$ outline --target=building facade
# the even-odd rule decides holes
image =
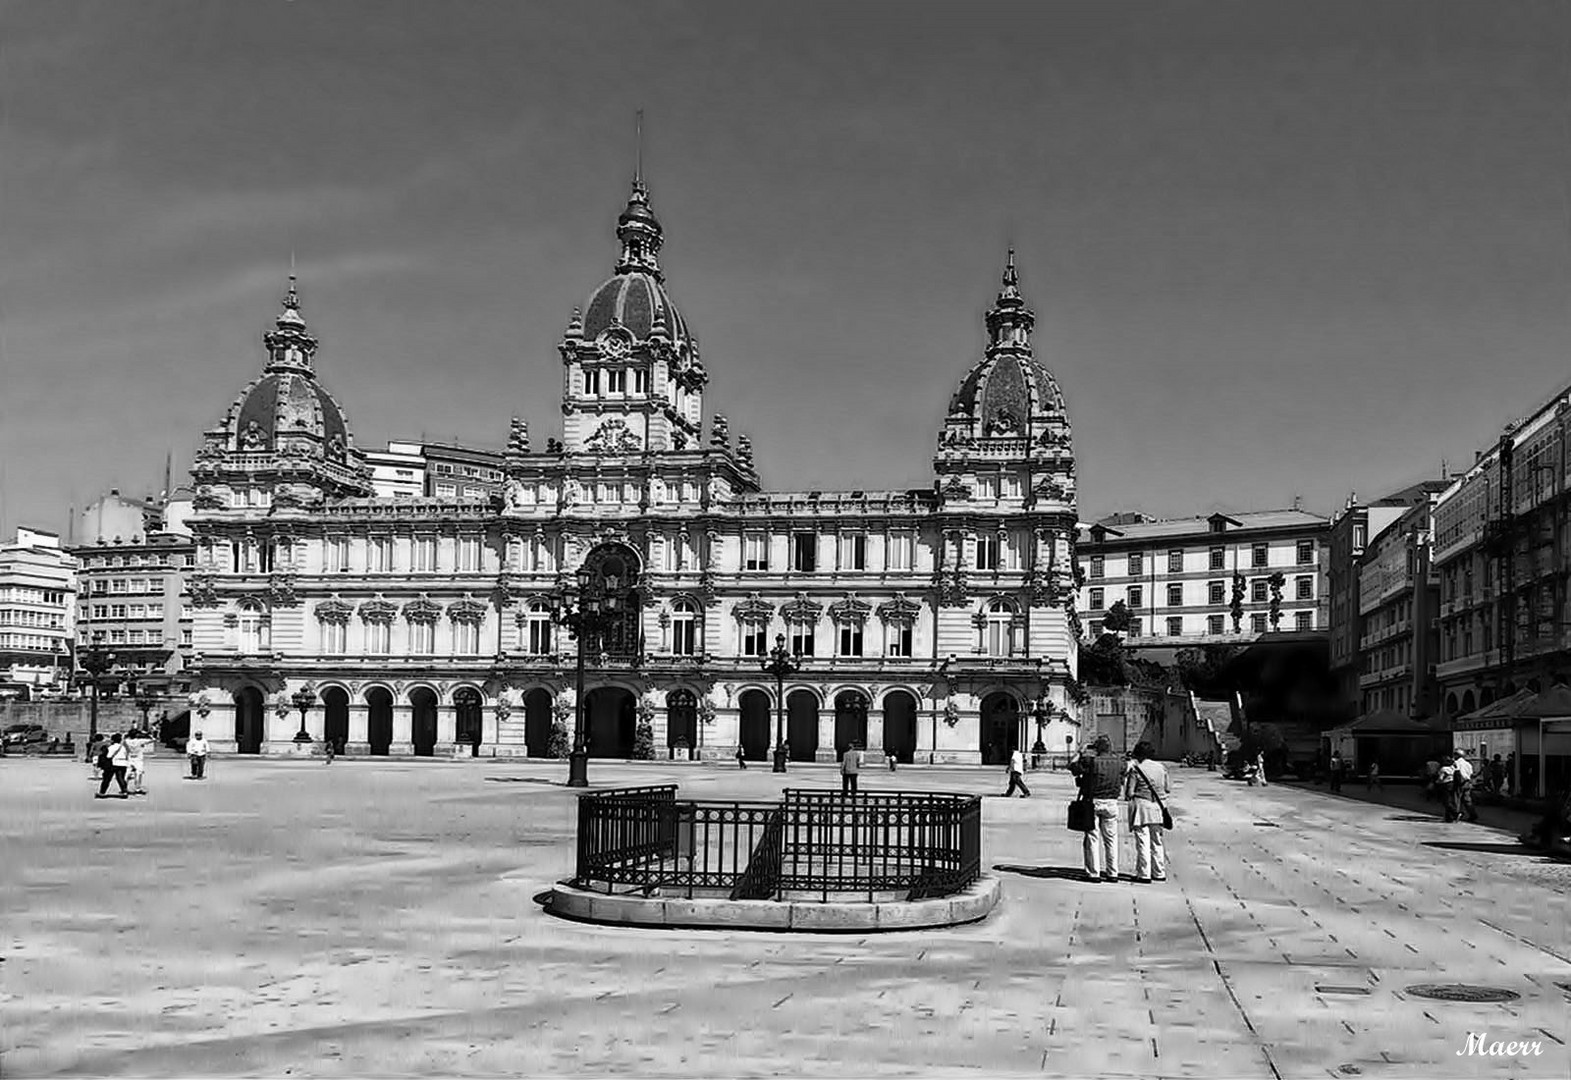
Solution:
[[[1132,647],[1165,647],[1248,642],[1269,632],[1324,632],[1326,619],[1322,562],[1328,519],[1301,510],[1291,509],[1156,521],[1138,514],[1120,514],[1084,529],[1078,550],[1083,577],[1079,605],[1093,638],[1101,632],[1102,620],[1115,603],[1123,601],[1132,618],[1125,644]]]
[[[996,762],[1034,738],[1073,739],[1075,475],[1069,420],[1055,379],[1035,358],[1012,252],[986,325],[987,341],[941,419],[933,487],[914,491],[766,492],[745,434],[733,439],[725,416],[705,413],[709,374],[694,335],[670,299],[659,259],[664,236],[639,180],[616,229],[621,252],[612,274],[572,316],[556,349],[562,368],[562,435],[536,450],[526,424],[514,420],[503,454],[422,443],[427,494],[381,496],[338,404],[316,377],[315,347],[292,282],[261,372],[206,438],[192,468],[197,565],[192,584],[198,721],[218,747],[250,752],[287,751],[302,720],[291,703],[297,690],[312,691],[305,727],[358,753],[550,756],[576,706],[576,645],[557,617],[584,586],[621,592],[628,602],[621,619],[588,640],[583,708],[592,756],[631,757],[640,727],[652,731],[657,752],[763,758],[782,736],[794,760],[832,760],[852,742],[906,761]],[[761,667],[780,639],[798,667],[779,689]]]
[[[76,587],[76,561],[62,548],[58,534],[22,527],[11,542],[0,545],[0,687],[8,696],[63,691],[69,684],[72,662],[70,647]]]
[[[1371,539],[1358,562],[1358,610],[1360,670],[1359,715],[1389,710],[1414,720],[1439,716],[1437,684],[1439,580],[1431,565],[1433,510],[1439,492],[1430,491]]]
[[[1438,673],[1445,716],[1456,717],[1527,687],[1536,691],[1571,677],[1571,636],[1568,632],[1567,581],[1571,571],[1566,500],[1571,491],[1571,463],[1565,438],[1571,398],[1570,389],[1542,405],[1531,416],[1513,425],[1440,495],[1435,508],[1434,562],[1440,578],[1440,653]]]

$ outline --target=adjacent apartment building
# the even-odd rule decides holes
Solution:
[[[1389,710],[1417,720],[1439,714],[1434,667],[1438,659],[1438,633],[1439,579],[1431,564],[1433,510],[1439,491],[1427,490],[1421,501],[1416,501],[1371,539],[1357,563],[1357,612],[1359,671],[1358,715]]]
[[[39,691],[61,691],[68,685],[72,664],[70,646],[75,589],[75,561],[62,547],[58,534],[21,526],[12,542],[0,544],[0,690],[8,696],[30,696]]]
[[[1247,641],[1273,631],[1322,632],[1326,623],[1322,562],[1328,519],[1296,508],[1162,520],[1130,512],[1104,519],[1082,531],[1077,549],[1083,580],[1079,590],[1080,611],[1092,638],[1101,632],[1102,620],[1114,604],[1122,600],[1133,617],[1126,639],[1130,646],[1172,646]]]

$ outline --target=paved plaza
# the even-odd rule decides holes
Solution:
[[[939,931],[830,936],[618,929],[563,921],[543,913],[534,897],[573,869],[574,793],[561,785],[566,765],[520,762],[215,760],[209,782],[181,782],[179,761],[155,760],[147,799],[94,801],[80,762],[2,761],[4,1064],[7,1075],[651,1074],[672,1076],[1018,1074],[1083,1077],[1566,1076],[1571,1069],[1569,867],[1520,851],[1503,832],[1291,787],[1248,788],[1203,771],[1176,768],[1170,882],[1159,886],[1078,882],[1079,840],[1061,827],[1070,784],[1063,774],[1032,774],[1033,799],[985,800],[984,855],[1005,896],[986,922]],[[695,798],[774,797],[783,781],[765,768],[591,763],[595,785],[674,782]],[[919,769],[864,774],[865,789],[1001,791],[1001,770]],[[1424,1000],[1405,991],[1422,982],[1507,987],[1521,997],[1504,1005]],[[1542,1044],[1542,1055],[1458,1056],[1470,1034]],[[798,767],[786,778],[797,787],[834,783],[832,767]]]

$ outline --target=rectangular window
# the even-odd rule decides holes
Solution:
[[[411,654],[426,655],[434,653],[434,626],[432,622],[421,620],[409,624],[409,650]]]
[[[1093,555],[1090,560],[1089,578],[1094,579],[1100,579],[1104,577],[1105,563],[1104,555]]]
[[[92,618],[97,619],[104,619],[108,617],[109,609],[109,605],[94,605],[92,608]]]
[[[386,655],[390,650],[390,623],[382,621],[373,621],[365,624],[366,652],[371,655]]]
[[[1128,559],[1128,576],[1140,576],[1143,572],[1143,555],[1139,552],[1134,552],[1129,554]]]
[[[1128,630],[1128,637],[1133,638],[1137,638],[1141,636],[1142,632],[1142,620],[1139,618],[1131,618]]]
[[[892,571],[906,571],[913,569],[914,549],[914,535],[906,532],[897,532],[889,534],[887,559],[888,569]]]
[[[1313,599],[1313,578],[1310,576],[1300,576],[1296,578],[1295,589],[1297,599]]]
[[[412,548],[412,561],[411,570],[420,573],[428,573],[436,571],[436,538],[427,536],[414,537]]]
[[[607,379],[608,391],[613,394],[624,394],[626,390],[626,369],[615,369],[607,372]]]
[[[1307,565],[1313,563],[1315,544],[1313,540],[1300,540],[1297,544],[1296,562],[1300,565]]]
[[[862,534],[850,534],[841,537],[842,565],[843,570],[861,571],[866,569],[866,536]]]
[[[1219,605],[1227,602],[1224,582],[1213,581],[1208,583],[1208,603],[1212,605]]]
[[[1213,570],[1225,569],[1225,564],[1226,552],[1224,547],[1217,546],[1209,549],[1209,568]]]
[[[1137,610],[1143,606],[1143,586],[1130,586],[1126,588],[1126,606],[1133,610]]]
[[[760,534],[749,534],[744,537],[744,570],[757,572],[768,571],[768,536]]]
[[[634,393],[640,395],[646,395],[649,390],[649,372],[645,369],[636,369],[633,373]]]
[[[111,591],[114,593],[125,593],[127,590],[127,579],[117,578],[111,582]]]
[[[1167,636],[1174,637],[1178,637],[1182,636],[1183,630],[1183,621],[1181,617],[1168,617],[1166,621],[1167,631]]]
[[[477,655],[480,651],[479,641],[480,625],[475,622],[467,620],[453,623],[454,655]]]
[[[890,657],[903,658],[911,658],[913,648],[913,626],[909,624],[893,624],[886,628],[887,652]]]
[[[687,617],[675,619],[671,624],[672,640],[672,654],[684,656],[696,655],[696,635],[697,621],[690,613]]]
[[[1257,633],[1265,633],[1267,625],[1267,618],[1265,614],[1261,613],[1253,613],[1250,619],[1252,632]]]
[[[1000,540],[995,536],[978,537],[976,544],[976,566],[977,570],[996,571],[1000,569]]]
[[[1179,573],[1183,572],[1183,554],[1182,550],[1175,549],[1168,552],[1168,571],[1171,573]]]
[[[1208,634],[1216,635],[1224,633],[1224,617],[1220,615],[1212,615],[1208,617]]]
[[[104,580],[101,579],[93,581],[93,585],[92,592],[96,594],[106,594],[108,591],[108,582]]]
[[[1308,631],[1313,629],[1313,614],[1310,612],[1297,612],[1295,615],[1295,629],[1299,631]]]
[[[1167,606],[1183,606],[1183,585],[1174,583],[1167,586]]]
[[[839,655],[846,657],[861,657],[863,653],[863,645],[864,637],[862,624],[847,623],[840,626],[839,641]]]
[[[817,538],[816,534],[804,533],[798,533],[792,535],[793,560],[792,569],[799,572],[812,572],[816,570]]]
[[[458,562],[457,571],[462,572],[476,572],[480,570],[480,557],[481,547],[479,537],[459,537],[458,544]]]
[[[742,628],[742,655],[752,657],[761,657],[766,655],[767,626],[760,622],[750,622],[744,624]]]
[[[586,370],[584,373],[584,395],[592,397],[600,395],[600,374],[599,370]]]
[[[128,605],[122,604],[114,604],[109,606],[110,608],[111,617],[118,619],[123,619],[128,617],[129,609]]]
[[[329,655],[342,655],[346,650],[346,624],[342,622],[325,622],[321,624],[321,633],[323,652]]]
[[[1099,611],[1104,609],[1104,589],[1101,587],[1094,587],[1089,590],[1089,601],[1088,606],[1090,611]]]
[[[326,569],[330,572],[346,572],[349,568],[349,561],[348,552],[349,546],[347,537],[329,537],[326,543]]]
[[[193,631],[189,628],[182,628],[180,632],[180,644],[183,646],[191,646]]]
[[[369,540],[368,551],[368,571],[373,572],[390,572],[392,568],[392,542],[390,537],[374,537]]]
[[[1253,544],[1251,553],[1252,567],[1264,567],[1268,565],[1268,545],[1264,544]]]
[[[800,656],[809,657],[815,655],[815,626],[805,623],[796,623],[791,626],[790,646],[793,653]]]
[[[1253,602],[1265,602],[1268,598],[1267,594],[1268,584],[1266,580],[1262,579],[1256,579],[1251,582],[1251,598]]]

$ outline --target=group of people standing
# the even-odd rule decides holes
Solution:
[[[1145,884],[1166,880],[1167,863],[1163,833],[1172,819],[1166,805],[1171,783],[1165,766],[1153,759],[1153,746],[1147,741],[1138,742],[1128,760],[1112,753],[1111,740],[1101,735],[1071,767],[1081,800],[1090,802],[1090,810],[1083,842],[1085,875],[1092,882],[1117,882],[1119,878],[1119,821],[1124,812],[1119,804],[1127,803],[1128,826],[1135,842],[1134,882]]]
[[[147,731],[133,728],[126,732],[96,735],[89,742],[87,758],[92,767],[92,778],[100,782],[96,798],[146,796],[146,759],[156,742]],[[186,752],[190,766],[189,779],[205,779],[209,747],[201,731],[195,731],[187,741]],[[111,796],[109,791],[111,784],[118,785],[118,796]]]

